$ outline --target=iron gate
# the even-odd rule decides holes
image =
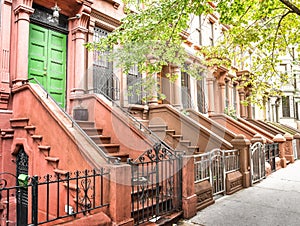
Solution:
[[[209,181],[213,189],[213,195],[218,195],[216,194],[224,193],[226,189],[226,185],[225,182],[227,174],[232,172],[239,171],[240,167],[240,159],[239,154],[240,156],[239,150],[225,150],[215,149],[210,152],[200,154],[194,156],[194,166],[195,176],[194,180],[196,184],[197,183],[205,180]]]
[[[211,170],[210,177],[211,184],[213,188],[213,194],[215,195],[226,192],[225,191],[225,177],[224,152],[219,149],[215,149],[210,152],[210,161],[211,165],[210,170]]]
[[[155,144],[153,148],[145,152],[134,161],[128,158],[128,162],[131,166],[131,185],[132,189],[131,196],[131,202],[132,208],[131,213],[136,225],[151,220],[158,220],[163,215],[181,209],[181,191],[182,171],[181,173],[182,160],[181,155],[176,154],[165,148],[161,148],[161,144]]]
[[[276,157],[279,157],[279,147],[278,143],[273,143],[271,144],[265,144],[265,154],[266,162],[268,162],[269,163],[271,167],[271,172],[276,171]]]
[[[262,180],[264,177],[265,179],[265,149],[263,144],[259,142],[253,143],[250,147],[251,171],[251,185]]]
[[[225,191],[225,179],[226,175],[225,168],[225,161],[224,154],[225,152],[219,149],[215,149],[210,152],[209,152],[194,156],[195,162],[195,183],[200,182],[208,179],[213,189],[213,195],[215,195],[226,192]]]

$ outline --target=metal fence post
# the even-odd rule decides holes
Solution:
[[[31,178],[32,182],[32,225],[38,225],[38,176],[34,176]]]

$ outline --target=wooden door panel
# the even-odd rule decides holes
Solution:
[[[62,106],[64,106],[65,95],[66,63],[66,35],[53,31],[49,31],[49,48],[48,46],[49,51],[48,64],[49,71],[48,81],[49,87],[49,91],[58,103]]]
[[[66,35],[61,33],[44,28],[38,26],[30,23],[29,61],[29,78],[34,77],[39,81],[57,102],[64,108],[65,103],[66,81],[66,47],[67,39]]]
[[[29,50],[29,55],[28,76],[30,78],[35,78],[47,89],[46,83],[47,67],[47,56],[48,58],[47,51],[48,33],[47,29],[38,26],[33,24],[30,24],[30,29]]]

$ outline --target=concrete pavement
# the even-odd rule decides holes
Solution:
[[[217,226],[284,226],[300,226],[300,159],[294,163],[287,166],[287,168],[278,170],[259,183],[257,183],[252,187],[240,191],[232,195],[225,196],[216,200],[216,203],[198,212],[197,215],[189,220],[185,220],[177,224],[180,225],[194,225]]]

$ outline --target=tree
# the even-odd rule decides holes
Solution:
[[[287,80],[287,76],[278,72],[275,67],[279,62],[279,55],[285,55],[291,45],[297,45],[300,40],[299,32],[300,26],[300,4],[298,0],[254,0],[250,1],[244,0],[219,0],[212,3],[207,0],[140,0],[138,5],[135,0],[125,0],[127,17],[122,20],[122,24],[113,32],[105,38],[101,39],[98,43],[90,43],[86,45],[90,49],[96,48],[102,50],[112,49],[115,44],[123,47],[111,52],[111,59],[117,59],[118,65],[128,71],[133,64],[137,64],[140,70],[150,73],[159,72],[164,65],[176,65],[186,70],[193,76],[199,76],[199,70],[203,70],[203,66],[224,65],[230,68],[231,59],[247,51],[253,52],[253,67],[242,85],[252,88],[252,102],[261,102],[266,95],[275,95],[281,83]],[[188,56],[182,45],[185,40],[182,34],[189,27],[190,15],[205,15],[219,12],[221,22],[230,28],[224,35],[224,39],[213,47],[203,47],[199,52],[200,64],[195,64],[188,68],[183,67]],[[295,63],[300,63],[295,59]]]

